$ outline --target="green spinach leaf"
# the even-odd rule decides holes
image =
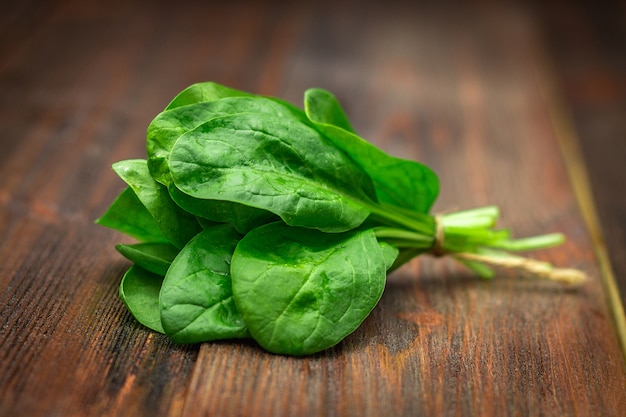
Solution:
[[[104,214],[100,218],[96,220],[96,224],[111,228],[133,237],[141,241],[168,242],[167,238],[163,234],[155,220],[138,198],[133,190],[128,186],[119,195]]]
[[[160,293],[161,321],[166,333],[177,343],[193,343],[211,340],[248,337],[248,332],[244,322],[235,306],[232,296],[232,287],[230,273],[230,267],[232,254],[241,236],[230,225],[219,225],[206,229],[191,240],[174,260],[167,273]]]
[[[353,133],[351,127],[344,122],[345,116],[341,107],[333,95],[325,90],[317,89],[309,89],[305,94],[305,110],[308,117],[316,126],[334,144],[345,152],[367,172],[373,180],[377,197],[380,202],[413,210],[419,213],[428,213],[437,197],[439,192],[439,182],[435,173],[425,165],[412,161],[391,156]]]
[[[281,222],[262,226],[250,232],[241,240],[234,253],[231,267],[233,291],[236,305],[255,340],[264,348],[275,353],[297,355],[310,354],[333,346],[355,330],[374,308],[382,294],[385,284],[387,264],[392,257],[385,256],[371,229],[330,234],[311,229],[290,227]]]
[[[116,249],[125,257],[140,267],[151,272],[164,277],[172,261],[180,251],[169,243],[155,242],[145,242],[136,244],[120,244],[116,245]]]
[[[158,183],[151,177],[145,160],[135,159],[117,162],[113,166],[114,171],[130,186],[147,210],[154,218],[163,235],[177,248],[181,248],[196,234],[201,230],[196,218],[183,210],[174,203],[170,197],[167,188]]]
[[[146,145],[148,157],[148,166],[153,177],[159,182],[165,185],[170,185],[170,177],[167,159],[174,144],[179,137],[203,123],[214,118],[234,114],[243,113],[270,114],[280,117],[293,118],[303,121],[308,120],[302,111],[279,100],[260,97],[239,96],[241,97],[229,97],[214,101],[206,101],[173,108],[160,113],[151,123],[148,127]]]
[[[137,266],[132,266],[125,274],[121,282],[119,290],[119,295],[122,300],[136,320],[143,325],[151,329],[160,333],[164,333],[160,318],[159,303],[159,293],[163,277],[147,271]]]
[[[264,114],[240,114],[212,119],[180,137],[172,149],[169,165],[174,183],[180,191],[197,198],[232,201],[269,211],[278,215],[288,224],[335,232],[349,230],[361,224],[371,212],[375,196],[371,179],[348,157],[331,144],[314,129],[292,120]]]

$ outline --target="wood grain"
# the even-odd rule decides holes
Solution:
[[[558,49],[574,35],[577,41],[598,40],[596,32],[571,33],[567,24],[594,25],[601,14],[588,17],[577,5],[561,16],[548,6],[508,3],[468,5],[351,2],[229,2],[225,3],[114,1],[99,6],[82,0],[13,4],[0,19],[0,238],[0,416],[170,415],[275,416],[308,415],[340,416],[421,415],[619,416],[626,407],[626,367],[590,236],[568,175],[569,159],[560,146],[554,112],[569,116],[569,104],[574,110],[573,124],[582,141],[602,221],[612,248],[622,248],[619,215],[626,199],[599,185],[621,164],[587,143],[593,135],[583,127],[599,119],[602,108],[619,112],[619,100],[602,95],[602,87],[588,87],[604,98],[595,103],[589,95],[576,95],[567,66],[572,59]],[[590,280],[579,289],[570,289],[501,270],[493,281],[482,281],[447,259],[418,259],[390,276],[382,301],[365,323],[342,343],[328,351],[304,359],[270,355],[251,342],[224,342],[180,347],[140,327],[125,310],[116,293],[119,281],[128,264],[112,248],[125,237],[92,224],[123,186],[109,169],[113,161],[144,156],[145,127],[177,92],[193,82],[211,80],[254,92],[281,96],[299,105],[304,89],[315,85],[336,92],[359,133],[390,153],[422,161],[438,171],[443,189],[435,210],[446,211],[497,203],[503,211],[502,224],[521,236],[560,230],[569,236],[566,245],[533,256],[586,271]],[[618,283],[624,283],[619,254],[611,249]],[[610,57],[616,46],[605,44],[600,57]],[[624,68],[604,60],[593,68]],[[603,149],[622,149],[615,137]],[[622,85],[609,76],[609,86]]]

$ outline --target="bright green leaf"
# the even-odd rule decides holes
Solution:
[[[168,243],[154,242],[145,242],[136,244],[120,244],[116,245],[116,249],[124,256],[138,266],[150,272],[163,276],[165,275],[173,259],[174,259],[180,250]]]
[[[170,155],[170,167],[173,181],[178,189],[195,198],[232,201],[269,211],[278,215],[288,224],[316,228],[327,231],[342,231],[351,229],[361,224],[370,213],[373,204],[374,192],[370,178],[348,157],[331,144],[314,129],[292,120],[263,114],[240,114],[214,119],[201,125],[179,138]]]
[[[141,241],[166,242],[168,241],[161,231],[157,223],[137,197],[134,191],[128,186],[114,201],[102,217],[96,220],[96,224],[111,228],[133,237]]]
[[[383,203],[413,210],[422,213],[428,213],[437,197],[439,192],[439,182],[435,173],[425,165],[409,160],[393,157],[359,137],[344,126],[342,120],[343,111],[332,94],[320,89],[307,90],[305,97],[305,110],[308,117],[325,136],[336,146],[345,152],[365,170],[373,180],[378,200]]]
[[[298,355],[310,354],[333,346],[355,330],[374,308],[381,296],[385,285],[387,260],[371,229],[341,233],[324,233],[316,230],[291,227],[281,222],[259,227],[246,235],[237,246],[232,261],[232,278],[235,301],[253,337],[264,348],[275,353]]]
[[[151,177],[145,160],[137,159],[117,162],[113,166],[114,171],[130,186],[147,210],[154,218],[164,236],[176,247],[182,248],[201,228],[194,216],[187,213],[175,204],[170,197],[167,188],[158,183]]]
[[[164,333],[160,320],[159,303],[159,293],[163,279],[162,277],[147,271],[137,266],[132,266],[125,274],[121,282],[119,290],[119,295],[122,300],[136,320],[143,325],[157,332]]]
[[[148,157],[148,166],[152,175],[156,181],[166,185],[170,185],[170,176],[168,164],[169,154],[177,139],[185,133],[214,118],[239,113],[270,114],[280,117],[293,118],[303,121],[307,121],[306,117],[302,111],[292,106],[278,100],[261,97],[229,97],[214,101],[205,101],[174,108],[161,113],[152,121],[147,130],[147,136],[146,145]]]
[[[221,339],[240,338],[249,336],[246,327],[233,301],[230,271],[231,256],[241,236],[229,225],[218,225],[206,229],[191,240],[174,260],[168,271],[161,290],[160,301],[162,323],[166,333],[177,343],[193,343]]]

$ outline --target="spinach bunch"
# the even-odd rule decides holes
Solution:
[[[494,229],[499,213],[495,206],[435,216],[429,213],[440,189],[437,175],[423,164],[390,156],[356,134],[336,98],[326,90],[312,88],[305,93],[304,110],[276,98],[253,95],[213,83],[200,83],[183,90],[147,128],[147,158],[116,162],[112,167],[127,186],[97,223],[136,238],[141,243],[116,245],[119,252],[134,263],[121,280],[119,295],[138,322],[183,344],[223,339],[252,338],[268,351],[281,354],[304,355],[330,348],[355,330],[375,307],[384,290],[387,273],[423,253],[452,256],[483,277],[494,276],[490,264],[524,268],[553,279],[571,278],[573,272],[553,269],[550,265],[510,255],[509,251],[536,249],[562,243],[560,233],[513,241],[508,230]]]

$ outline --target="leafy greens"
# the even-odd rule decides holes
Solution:
[[[136,238],[140,243],[116,245],[119,252],[134,263],[121,280],[119,295],[133,316],[142,324],[183,344],[223,339],[252,338],[265,349],[278,354],[309,355],[334,346],[359,327],[379,301],[385,286],[387,273],[423,253],[451,256],[484,278],[494,276],[490,265],[522,268],[546,277],[571,282],[581,278],[577,271],[562,270],[508,253],[552,246],[563,242],[559,233],[513,241],[508,230],[494,229],[499,213],[495,206],[436,216],[429,214],[440,188],[436,174],[423,164],[390,156],[359,136],[353,129],[339,103],[330,92],[315,88],[305,92],[304,111],[276,98],[257,96],[209,82],[194,84],[180,93],[151,123],[147,131],[147,158],[116,162],[112,168],[128,186],[96,222]]]

